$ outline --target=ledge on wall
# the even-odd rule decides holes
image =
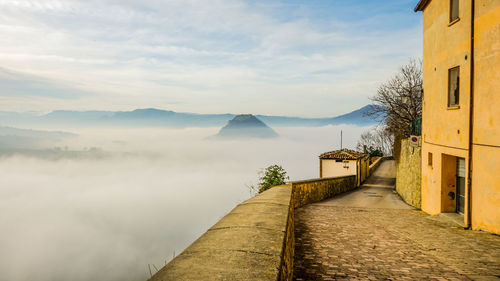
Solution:
[[[240,204],[218,222],[183,252],[154,275],[150,280],[279,280],[282,257],[283,244],[285,239],[291,194],[291,186],[279,186],[270,189]]]

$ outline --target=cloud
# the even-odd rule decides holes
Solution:
[[[57,83],[53,80],[47,79],[33,75],[30,75],[8,70],[0,67],[0,96],[5,97],[42,97],[64,99],[76,99],[83,96],[89,96],[91,93],[76,89],[70,86],[67,86],[62,83]]]
[[[237,110],[266,114],[290,114],[298,111],[303,116],[330,115],[330,111],[345,112],[367,103],[367,98],[374,89],[374,83],[382,82],[410,57],[419,56],[421,48],[419,21],[412,15],[405,14],[404,5],[411,6],[409,2],[392,1],[377,8],[368,1],[360,1],[355,4],[320,1],[300,2],[223,0],[157,1],[32,1],[25,0],[10,1],[0,1],[2,12],[0,20],[0,61],[3,67],[24,75],[32,75],[56,85],[70,86],[76,92],[90,93],[64,103],[70,108],[105,109],[111,107],[146,107],[162,105],[178,110],[196,112],[223,112]],[[287,105],[271,111],[258,106],[260,96],[268,96]],[[305,95],[314,100],[314,108],[302,108],[299,102]],[[7,104],[0,109],[30,110]],[[342,98],[350,108],[346,110],[336,105]],[[183,104],[172,108],[171,99]],[[327,97],[318,89],[328,89]],[[351,87],[353,80],[357,80],[356,87]],[[52,104],[48,103],[44,106],[49,110]]]
[[[293,180],[318,177],[318,157],[320,153],[338,148],[340,129],[344,134],[344,143],[353,147],[360,133],[368,128],[343,126],[328,126],[320,128],[274,128],[282,136],[275,140],[226,141],[222,142],[204,140],[208,136],[214,135],[219,128],[173,130],[157,129],[83,129],[76,132],[80,136],[56,145],[68,147],[68,151],[84,151],[80,154],[55,152],[59,157],[28,152],[0,157],[0,231],[2,235],[0,242],[0,279],[13,281],[38,280],[43,281],[66,280],[146,280],[149,276],[147,264],[155,264],[158,268],[171,259],[174,252],[178,254],[237,204],[250,196],[247,184],[257,183],[257,170],[273,164],[282,164]],[[103,152],[101,158],[89,157],[85,153],[87,147],[99,147]]]

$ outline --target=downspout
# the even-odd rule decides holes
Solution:
[[[473,153],[472,155],[473,143],[473,127],[474,105],[474,31],[475,9],[475,0],[471,0],[471,35],[470,42],[471,40],[470,63],[470,98],[469,121],[469,139],[468,162],[468,193],[467,191],[468,198],[468,202],[467,223],[467,227],[470,228],[472,215],[471,216],[472,194],[471,190],[472,186],[472,161]]]

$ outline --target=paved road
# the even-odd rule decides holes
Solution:
[[[297,280],[480,280],[500,280],[500,236],[477,231],[465,230],[455,224],[444,222],[406,205],[393,190],[395,170],[393,161],[385,161],[365,185],[354,191],[319,203],[308,205],[296,210],[296,238],[294,279]]]
[[[409,210],[414,208],[404,202],[394,190],[395,178],[395,168],[394,161],[385,161],[370,178],[366,180],[365,184],[356,190],[355,191],[340,195],[328,200],[319,203],[316,205],[327,206],[343,206],[350,207],[373,208],[380,208],[403,209]]]

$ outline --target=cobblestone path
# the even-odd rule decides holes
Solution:
[[[351,193],[318,203],[309,205],[296,210],[295,280],[500,280],[500,236],[478,231],[465,230],[460,226],[401,204],[400,200],[391,187],[383,184],[392,181],[387,181],[387,171],[391,171],[393,163],[387,162],[382,165],[374,176],[379,178]]]

